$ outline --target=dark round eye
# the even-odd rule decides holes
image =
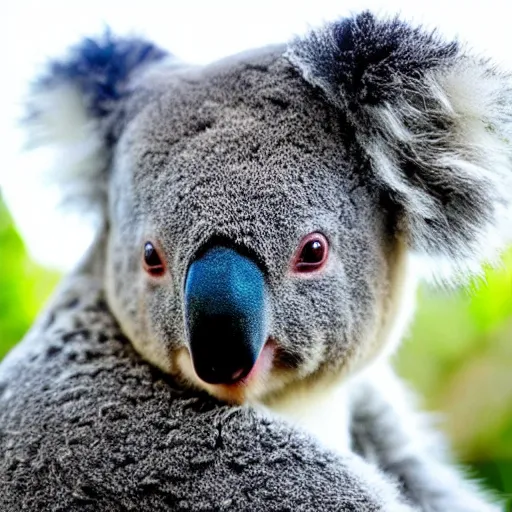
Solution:
[[[298,272],[312,272],[320,269],[326,261],[328,252],[328,243],[325,237],[319,233],[312,233],[304,238],[301,245],[294,263],[294,270]]]
[[[145,269],[150,275],[155,276],[161,276],[165,272],[165,268],[162,260],[153,244],[150,242],[146,242],[144,246],[144,265]]]

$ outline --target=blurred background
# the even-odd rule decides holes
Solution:
[[[509,18],[503,11],[506,2],[489,0],[484,5],[451,0],[424,2],[422,6],[405,0],[345,1],[273,1],[243,2],[186,0],[188,2],[146,0],[141,7],[136,3],[90,0],[85,3],[57,1],[18,0],[2,6],[0,26],[0,49],[3,72],[0,99],[0,263],[0,359],[24,334],[60,279],[76,262],[90,242],[93,229],[87,220],[58,209],[59,194],[43,176],[52,156],[47,151],[23,152],[24,135],[17,122],[21,116],[23,97],[30,80],[36,75],[48,57],[62,54],[66,47],[82,36],[99,33],[108,25],[117,33],[136,33],[151,38],[185,60],[202,63],[248,48],[284,40],[324,21],[365,8],[384,13],[401,13],[405,17],[436,28],[449,37],[457,36],[511,68]],[[439,425],[450,438],[457,458],[490,489],[512,502],[512,251],[508,251],[498,269],[487,269],[485,278],[472,282],[465,290],[437,291],[425,287],[420,290],[416,320],[397,357],[397,365],[401,374],[419,394],[426,409],[439,412]]]

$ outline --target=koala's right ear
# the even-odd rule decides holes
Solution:
[[[381,203],[392,215],[397,233],[413,251],[424,259],[424,268],[437,279],[455,279],[479,272],[483,262],[493,262],[512,237],[512,76],[489,61],[473,54],[456,41],[445,41],[437,34],[395,18],[379,19],[368,11],[327,25],[292,43],[288,50],[287,57],[310,84],[316,87],[337,110],[347,128],[347,139],[358,154],[359,172],[364,173]]]
[[[87,38],[71,49],[67,57],[50,63],[45,74],[33,84],[28,101],[28,112],[24,122],[29,132],[28,148],[50,146],[57,150],[56,162],[58,169],[54,169],[52,178],[63,188],[65,202],[81,206],[89,210],[94,206],[103,209],[106,202],[106,185],[111,150],[122,128],[126,99],[131,93],[130,82],[150,65],[165,58],[168,54],[151,43],[137,38],[117,38],[107,32],[96,40]]]

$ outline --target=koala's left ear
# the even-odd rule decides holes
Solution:
[[[397,229],[406,239],[412,249],[431,258],[448,260],[458,272],[475,271],[483,261],[492,259],[505,244],[512,231],[512,93],[510,76],[500,72],[489,62],[470,55],[456,42],[445,43],[434,33],[429,33],[396,19],[378,21],[369,11],[330,25],[290,44],[287,56],[309,82],[321,89],[327,100],[337,107],[364,158],[376,187],[397,214]]]
[[[104,210],[106,199],[106,183],[111,150],[124,123],[127,100],[134,91],[133,80],[153,64],[169,55],[148,41],[136,38],[118,38],[107,32],[102,36],[95,39],[87,38],[71,49],[65,58],[50,62],[45,74],[33,84],[27,103],[27,113],[25,124],[29,132],[28,147],[50,146],[56,149],[56,168],[52,177],[63,189],[66,202],[84,207],[88,210],[92,208]]]

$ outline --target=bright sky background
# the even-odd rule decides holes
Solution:
[[[307,1],[279,0],[233,1],[221,0],[143,1],[90,0],[79,2],[72,0],[13,0],[3,3],[0,13],[0,46],[2,69],[0,104],[0,187],[33,256],[45,264],[65,269],[73,265],[89,244],[91,233],[86,223],[57,208],[58,197],[56,192],[45,187],[41,178],[47,159],[43,153],[22,154],[23,133],[15,126],[21,112],[20,104],[28,83],[48,57],[62,54],[66,47],[85,35],[97,34],[108,24],[117,34],[136,33],[152,39],[184,60],[203,63],[249,48],[282,41],[324,21],[366,8],[383,13],[401,13],[404,17],[422,22],[431,28],[437,27],[448,36],[458,36],[480,51],[512,67],[512,8],[508,0],[467,1],[449,0],[418,1],[414,0],[311,0]]]

